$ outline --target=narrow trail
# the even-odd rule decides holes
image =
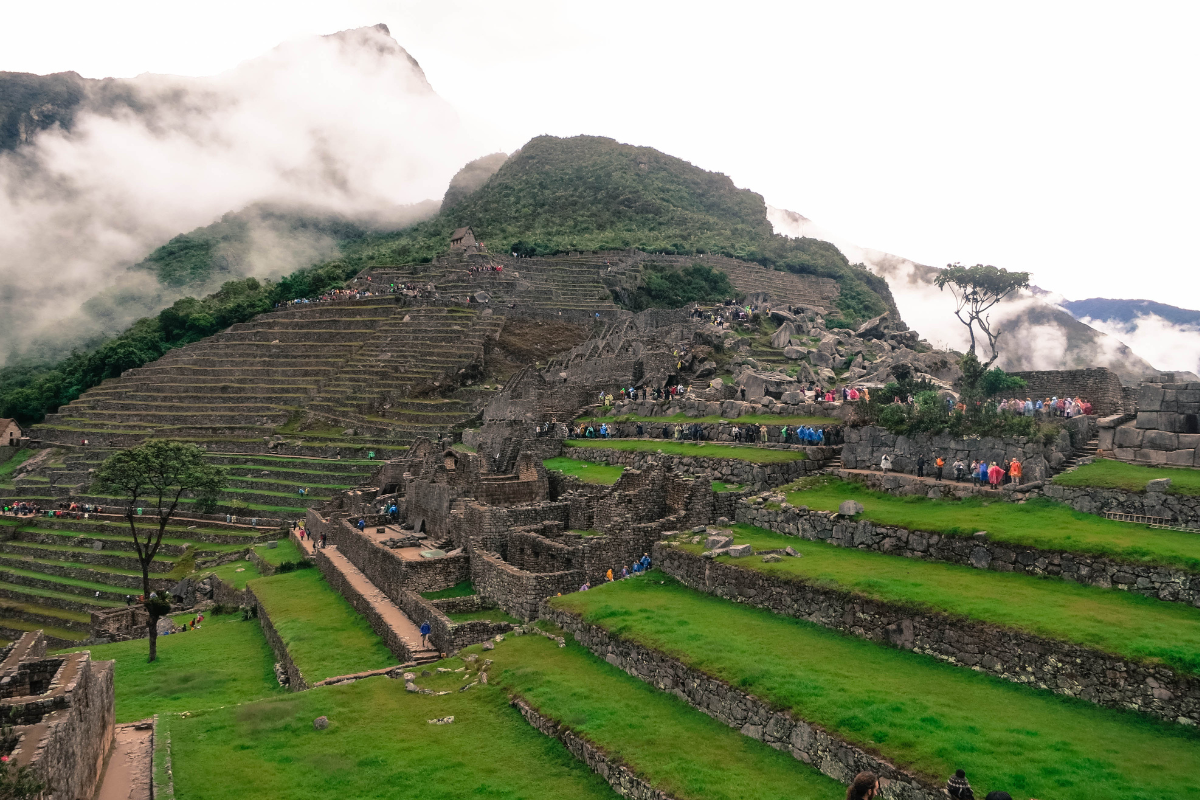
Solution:
[[[115,726],[114,738],[105,769],[92,800],[150,800],[153,750],[153,732],[150,719]]]

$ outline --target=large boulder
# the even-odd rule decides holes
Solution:
[[[806,351],[802,348],[789,345],[783,348],[783,353],[785,357],[791,360],[798,360],[804,357]]]
[[[838,513],[844,516],[853,516],[863,511],[864,509],[863,505],[853,500],[845,500],[840,503]]]
[[[855,331],[856,336],[863,339],[884,339],[887,335],[890,324],[889,313],[886,312],[866,322]]]
[[[772,336],[771,341],[772,346],[776,348],[785,348],[789,343],[791,338],[797,335],[796,327],[790,322],[786,322],[778,328]]]

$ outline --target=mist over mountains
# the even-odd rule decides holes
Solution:
[[[1158,374],[1160,370],[1195,368],[1170,365],[1171,359],[1146,361],[1115,328],[1105,330],[1076,317],[1053,302],[1054,295],[1043,296],[1033,290],[1022,292],[993,309],[992,318],[1005,331],[999,343],[998,365],[1007,370],[1045,370],[1104,366],[1116,372],[1127,384]],[[954,315],[954,300],[948,291],[939,290],[933,281],[939,268],[923,265],[902,257],[850,243],[796,212],[770,207],[767,214],[777,232],[789,236],[810,236],[834,242],[852,262],[860,263],[886,279],[904,320],[935,346],[963,351],[970,345],[966,329]]]
[[[417,62],[380,26],[290,42],[215,77],[195,78],[145,74],[129,80],[89,80],[70,73],[47,76],[0,73],[0,282],[7,290],[0,297],[0,360],[40,339],[53,349],[85,344],[187,294],[201,295],[229,277],[279,275],[330,256],[339,238],[329,233],[352,225],[364,231],[398,229],[433,214],[452,174],[481,151],[453,109],[435,94]],[[222,219],[242,228],[240,236],[204,245],[220,249],[222,271],[197,281],[157,275],[147,254],[180,234]]]

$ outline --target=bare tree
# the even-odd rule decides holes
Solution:
[[[970,353],[976,353],[976,336],[974,326],[978,325],[982,334],[987,338],[992,355],[985,366],[989,366],[998,358],[997,341],[1003,332],[991,326],[989,310],[1017,290],[1029,286],[1029,272],[1010,272],[1002,268],[978,264],[968,268],[956,262],[938,273],[935,281],[940,290],[949,287],[957,302],[955,313],[959,320],[968,327],[971,342]]]
[[[202,502],[213,502],[226,482],[226,470],[204,463],[204,451],[195,445],[164,441],[151,441],[137,447],[118,452],[106,459],[97,472],[96,487],[98,491],[115,491],[122,495],[127,505],[125,514],[142,571],[143,601],[148,612],[149,662],[156,660],[157,619],[169,612],[170,604],[166,598],[151,598],[149,571],[161,545],[165,530],[185,493],[193,494]],[[136,522],[139,512],[145,505],[153,512],[157,529],[140,533]]]

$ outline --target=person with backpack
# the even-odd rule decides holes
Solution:
[[[431,632],[431,626],[429,621],[426,621],[421,624],[420,631],[422,638],[422,645],[428,649],[429,643],[428,638]]]

